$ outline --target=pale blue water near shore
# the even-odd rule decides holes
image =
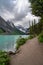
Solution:
[[[15,51],[16,49],[15,50],[16,41],[20,36],[25,37],[29,36],[27,35],[0,35],[0,50],[11,51]]]

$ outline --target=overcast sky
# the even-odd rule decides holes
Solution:
[[[27,0],[0,0],[0,16],[1,16],[6,20],[12,20],[12,22],[16,25],[20,24],[21,25],[24,27],[29,27],[29,20],[30,22],[34,20],[35,19],[38,23],[38,18],[35,16],[31,14],[31,5],[29,1]]]

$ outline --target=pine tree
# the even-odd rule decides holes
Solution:
[[[34,34],[34,24],[32,20],[32,34]]]
[[[34,33],[36,33],[36,22],[34,18]]]
[[[34,33],[37,34],[39,33],[38,30],[39,32],[38,27],[38,22],[37,24],[34,18]]]
[[[29,32],[31,36],[31,25],[29,20]]]

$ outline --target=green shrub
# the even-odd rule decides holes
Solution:
[[[17,49],[26,42],[27,39],[25,38],[20,38],[15,42],[17,43],[16,48]]]
[[[41,33],[38,38],[39,42],[42,42],[43,44],[43,33]]]
[[[0,51],[0,65],[8,65],[9,63],[9,57],[6,52]]]

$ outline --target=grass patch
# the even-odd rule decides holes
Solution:
[[[43,31],[38,37],[39,42],[43,43]]]
[[[9,65],[9,57],[6,52],[2,51],[0,51],[0,65]]]

